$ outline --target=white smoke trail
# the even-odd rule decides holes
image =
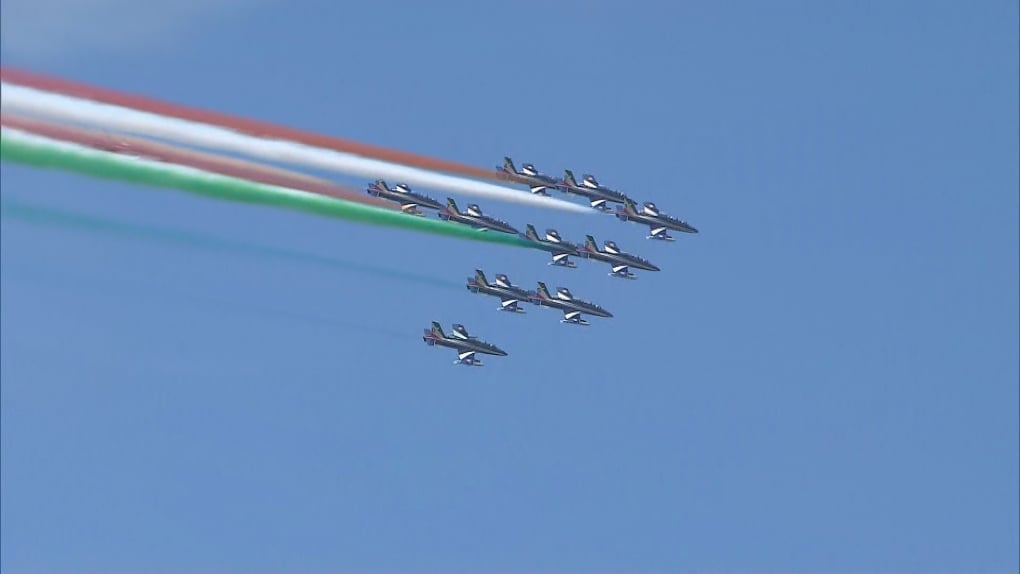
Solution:
[[[3,82],[0,108],[103,128],[182,142],[197,146],[234,152],[265,159],[323,169],[372,179],[379,178],[390,179],[428,188],[440,189],[502,201],[587,214],[594,213],[588,206],[553,198],[533,195],[525,191],[445,174],[289,141],[256,137],[223,128],[34,89]]]

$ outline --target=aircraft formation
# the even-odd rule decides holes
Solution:
[[[478,204],[472,203],[462,212],[452,198],[446,198],[445,206],[434,198],[412,190],[401,182],[391,189],[384,180],[376,180],[365,190],[372,196],[398,203],[402,211],[411,215],[425,217],[422,208],[434,210],[440,219],[469,226],[480,231],[516,235],[550,255],[548,265],[576,269],[574,258],[606,263],[610,268],[608,276],[632,280],[637,278],[632,270],[659,271],[659,267],[644,258],[621,250],[614,240],[606,240],[601,249],[592,235],[586,235],[584,244],[565,241],[555,229],[548,229],[540,236],[533,224],[527,224],[523,233],[507,222],[484,213]],[[533,194],[548,196],[553,192],[584,198],[592,208],[602,213],[612,214],[621,221],[639,224],[648,228],[647,240],[676,241],[670,232],[697,234],[699,230],[687,222],[662,211],[652,202],[638,203],[624,193],[600,184],[593,175],[584,174],[579,183],[571,170],[565,170],[561,179],[539,172],[531,163],[525,163],[519,171],[510,157],[505,157],[503,165],[496,168],[505,180],[527,186]],[[575,297],[568,287],[559,287],[553,292],[540,280],[533,291],[513,284],[505,273],[498,273],[490,283],[482,269],[476,269],[474,276],[467,279],[466,287],[472,293],[498,298],[500,311],[525,314],[524,303],[560,311],[565,324],[588,326],[585,316],[612,318],[612,313],[595,303]],[[483,366],[477,355],[506,356],[507,352],[468,333],[463,324],[454,324],[448,336],[438,322],[432,322],[431,328],[424,330],[423,340],[427,345],[450,348],[457,352],[458,357],[454,364]],[[608,204],[616,204],[615,210]]]

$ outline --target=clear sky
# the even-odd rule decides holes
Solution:
[[[3,164],[2,172],[2,440],[0,551],[3,572],[167,572],[820,573],[1017,572],[1020,568],[1018,374],[1018,154],[1018,7],[1016,2],[512,2],[184,2],[140,10],[141,3],[4,0],[2,62],[92,83],[484,166],[496,166],[505,154],[554,174],[571,167],[688,220],[702,231],[667,245],[644,240],[644,229],[604,216],[584,216],[497,203],[481,207],[520,226],[556,227],[566,239],[610,239],[664,268],[629,282],[608,278],[606,267],[583,262],[574,270],[550,268],[543,253],[403,232]],[[521,317],[496,312],[497,301],[468,293],[463,283],[477,266],[531,288],[539,279],[601,304],[617,315],[582,329],[560,324],[558,312],[532,307]],[[426,347],[419,336],[431,320],[456,323],[510,351],[477,370],[453,365],[453,352]]]

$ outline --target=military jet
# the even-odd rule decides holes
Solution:
[[[519,305],[523,302],[530,302],[532,293],[522,288],[513,285],[505,274],[496,274],[494,283],[489,283],[482,270],[476,269],[474,277],[469,277],[467,281],[467,289],[473,293],[493,296],[501,298],[499,310],[508,312],[525,313],[524,309]]]
[[[505,157],[503,166],[496,169],[504,174],[508,180],[528,185],[533,194],[549,196],[548,190],[558,188],[559,181],[551,176],[543,174],[537,171],[533,164],[529,163],[523,164],[522,169],[518,171],[510,157]]]
[[[441,210],[443,206],[436,200],[428,196],[414,192],[405,184],[401,183],[390,189],[385,182],[380,179],[370,184],[366,191],[369,195],[396,202],[401,204],[401,210],[412,215],[425,216],[424,212],[418,209],[418,206],[436,210]]]
[[[593,303],[574,298],[568,288],[562,287],[558,288],[555,296],[551,296],[544,282],[538,281],[538,288],[532,295],[531,302],[536,305],[554,308],[563,311],[564,317],[561,321],[562,323],[586,326],[590,324],[581,316],[584,314],[607,318],[614,316],[609,312]]]
[[[640,212],[634,202],[628,198],[622,207],[617,208],[616,217],[624,221],[629,221],[649,226],[651,232],[646,238],[669,241],[674,241],[673,237],[668,234],[668,229],[687,233],[700,233],[697,229],[686,222],[659,211],[655,204],[650,202],[644,203]]]
[[[593,236],[587,234],[585,244],[581,250],[581,256],[587,258],[605,262],[610,264],[612,269],[609,276],[630,279],[636,279],[635,274],[630,271],[631,267],[648,271],[657,271],[661,269],[644,258],[621,251],[614,241],[607,240],[604,245],[604,250],[600,250]]]
[[[608,202],[623,204],[628,197],[621,192],[606,187],[599,184],[593,175],[588,174],[584,175],[580,184],[576,180],[571,170],[565,170],[563,179],[557,184],[557,188],[565,193],[582,196],[589,200],[591,207],[604,212],[612,211],[606,204]]]
[[[539,236],[533,225],[527,224],[525,233],[520,235],[522,238],[533,243],[538,248],[552,253],[552,260],[547,264],[571,268],[575,268],[576,264],[568,258],[572,255],[581,256],[579,246],[563,240],[555,229],[548,229],[544,239]]]
[[[473,336],[469,335],[465,327],[461,324],[453,324],[453,332],[450,336],[446,336],[438,322],[433,321],[431,329],[425,329],[423,339],[429,346],[438,346],[451,348],[457,351],[459,357],[453,364],[462,364],[468,366],[483,366],[482,362],[475,357],[476,353],[498,356],[507,356],[507,352],[492,344],[480,340]]]
[[[447,198],[447,204],[445,208],[439,211],[438,215],[440,219],[462,223],[478,229],[482,231],[492,230],[510,234],[519,234],[518,230],[506,222],[483,214],[481,208],[476,204],[469,204],[466,212],[460,212],[453,198]]]

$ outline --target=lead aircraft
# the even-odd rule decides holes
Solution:
[[[424,217],[425,213],[418,209],[418,206],[436,210],[441,210],[443,206],[436,200],[426,195],[414,192],[405,184],[401,183],[397,184],[395,188],[389,188],[384,180],[379,179],[369,185],[366,191],[370,195],[399,203],[403,212],[410,214]]]
[[[697,234],[698,230],[686,222],[664,213],[660,212],[653,202],[645,202],[639,212],[634,201],[628,198],[622,207],[617,208],[616,217],[622,220],[646,225],[651,229],[647,239],[674,241],[673,237],[668,234],[668,230]]]
[[[465,327],[461,324],[454,324],[451,336],[446,336],[439,322],[433,321],[430,329],[425,329],[423,339],[427,345],[451,348],[457,351],[459,357],[453,364],[462,364],[468,366],[483,366],[482,362],[474,356],[478,353],[497,356],[506,356],[507,352],[492,344],[480,340],[476,337],[469,335]]]

